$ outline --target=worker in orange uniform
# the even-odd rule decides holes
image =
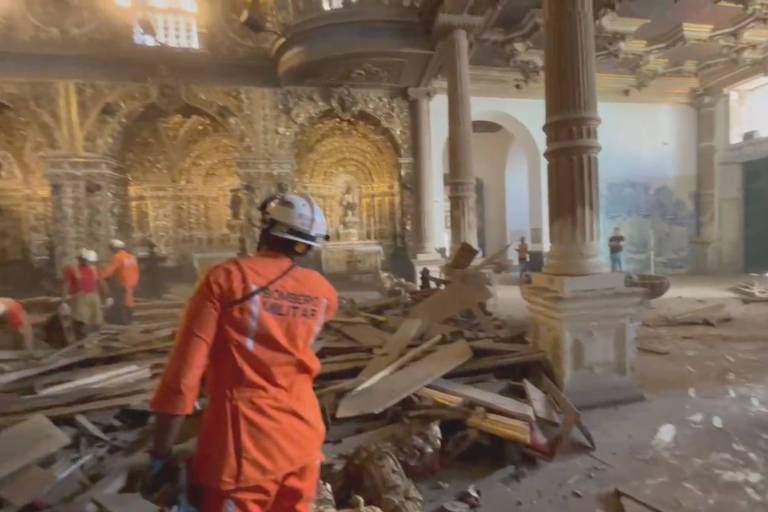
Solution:
[[[0,348],[16,349],[23,349],[28,350],[32,349],[33,341],[33,332],[32,327],[22,305],[18,302],[10,298],[0,297]]]
[[[297,266],[294,259],[304,255],[328,238],[324,213],[308,195],[285,194],[263,202],[257,254],[221,263],[206,274],[190,301],[170,359],[150,406],[157,415],[151,465],[143,491],[150,497],[166,467],[174,464],[171,450],[185,416],[192,413],[205,372],[208,403],[199,432],[196,453],[189,465],[197,499],[193,500],[199,512],[308,512],[311,508],[319,475],[324,428],[320,408],[312,386],[321,366],[311,346],[325,322],[334,315],[339,304],[333,285],[317,272]]]
[[[110,279],[110,288],[112,295],[112,304],[107,313],[108,322],[124,325],[132,324],[132,313],[134,305],[134,292],[139,280],[139,269],[138,262],[135,256],[126,250],[124,241],[115,239],[110,241],[110,247],[113,253],[112,259],[109,265],[101,270],[100,275],[102,279]]]

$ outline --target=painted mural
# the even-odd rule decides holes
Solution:
[[[604,250],[608,259],[608,240],[615,227],[620,227],[625,238],[624,269],[630,272],[650,272],[653,258],[656,273],[664,274],[681,273],[689,270],[691,257],[690,242],[695,236],[694,184],[693,177],[679,177],[672,180],[641,180],[635,179],[611,180],[601,183],[601,233]]]

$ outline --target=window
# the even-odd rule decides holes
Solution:
[[[730,117],[729,121],[730,139],[731,144],[740,143],[746,139],[768,137],[768,116],[764,113],[768,112],[768,77],[760,77],[739,86],[730,91]]]
[[[197,21],[198,5],[196,0],[114,0],[117,5],[124,8],[133,8],[136,17],[133,28],[134,41],[137,45],[150,46],[166,46],[175,48],[200,49]]]

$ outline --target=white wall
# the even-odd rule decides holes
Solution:
[[[692,218],[696,167],[696,114],[694,109],[685,105],[601,103],[598,110],[602,120],[599,135],[602,150],[600,156],[600,177],[601,193],[634,184],[648,187],[646,206],[652,209],[660,204],[665,207],[665,195],[658,191],[659,187],[667,187],[674,192],[674,197],[685,203],[674,205]],[[472,102],[473,120],[488,120],[502,125],[513,135],[514,143],[508,157],[506,227],[510,240],[520,236],[526,227],[532,230],[540,227],[543,249],[548,249],[548,226],[545,148],[546,140],[542,128],[545,121],[544,100],[473,97]],[[434,199],[444,208],[443,192],[443,173],[449,170],[443,157],[448,135],[447,96],[438,94],[431,102],[432,150],[433,176],[439,196]],[[632,217],[631,212],[618,211],[615,201],[602,209],[603,238],[615,223],[622,225]],[[654,222],[652,229],[665,233],[663,243],[674,244],[680,233]],[[434,228],[439,246],[444,244],[444,217],[437,214]],[[679,248],[670,249],[680,260]],[[527,167],[527,173],[520,173],[519,167]],[[522,174],[526,176],[527,187],[523,186]],[[519,214],[527,210],[528,219]]]
[[[472,140],[474,169],[477,177],[482,179],[484,187],[484,196],[485,210],[481,225],[485,235],[486,254],[493,254],[507,244],[506,224],[503,220],[506,216],[506,185],[505,181],[508,158],[513,141],[511,134],[504,129],[494,133],[474,133]]]

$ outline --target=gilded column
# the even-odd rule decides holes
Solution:
[[[544,267],[544,272],[559,275],[583,275],[604,272],[606,268],[600,256],[598,169],[598,154],[600,150],[597,134],[598,124],[595,65],[596,61],[593,8],[592,0],[544,0],[544,10],[546,43],[545,47],[546,122],[544,129],[547,136],[548,184],[548,196],[551,248]]]
[[[419,240],[417,246],[417,252],[421,255],[436,255],[436,239],[434,231],[436,210],[435,197],[435,191],[431,158],[431,141],[430,102],[434,92],[429,89],[409,89],[408,93],[411,100],[413,117],[415,126],[414,133],[414,140],[418,177],[418,226]]]
[[[468,34],[464,28],[454,28],[446,35],[450,52],[447,69],[449,115],[449,176],[448,180],[449,190],[451,229],[451,253],[464,241],[476,247],[478,243],[477,230],[477,220],[474,172],[472,166],[472,149],[471,145],[472,129],[468,43]]]

